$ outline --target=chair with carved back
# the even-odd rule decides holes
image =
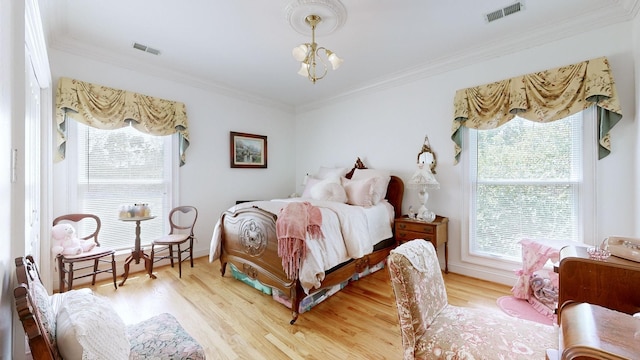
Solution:
[[[174,267],[174,261],[177,260],[179,269],[179,277],[181,278],[182,262],[188,259],[192,268],[194,266],[193,257],[194,228],[198,215],[198,210],[193,206],[178,206],[170,211],[169,216],[170,229],[169,234],[157,239],[152,242],[151,257],[151,268],[150,272],[152,273],[154,263],[166,259],[170,260],[171,267]],[[181,256],[185,253],[189,254],[184,257]],[[188,243],[186,247],[181,246]]]
[[[116,277],[116,270],[115,251],[112,249],[101,247],[98,238],[101,227],[101,219],[95,214],[71,214],[61,215],[53,220],[53,226],[62,223],[68,223],[74,226],[75,230],[80,232],[84,225],[88,230],[84,233],[79,233],[78,236],[81,240],[92,240],[97,244],[92,250],[76,255],[67,255],[61,254],[57,255],[57,260],[60,286],[59,292],[66,292],[65,284],[70,291],[72,289],[74,280],[86,277],[91,276],[92,280],[91,284],[95,285],[97,275],[101,273],[112,273],[114,286],[117,290]],[[80,267],[75,267],[77,263]]]

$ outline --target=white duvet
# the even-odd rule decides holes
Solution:
[[[319,208],[322,214],[322,231],[324,235],[324,240],[306,238],[307,254],[300,267],[299,278],[302,286],[306,293],[315,287],[319,287],[325,275],[325,271],[347,260],[359,258],[372,252],[374,245],[381,241],[392,237],[392,228],[394,213],[393,207],[385,200],[372,207],[367,208],[349,205],[343,203],[296,198],[238,204],[230,209],[232,211],[256,205],[265,210],[277,215],[287,202],[298,201],[307,201]],[[221,241],[221,226],[219,218],[215,226],[210,247],[209,261],[212,262],[219,258]]]

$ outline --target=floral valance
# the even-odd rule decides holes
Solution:
[[[458,163],[462,145],[461,126],[482,130],[496,128],[517,116],[536,122],[549,122],[561,119],[581,111],[595,104],[597,109],[599,160],[608,155],[611,151],[609,130],[623,117],[615,85],[608,61],[605,57],[599,58],[553,69],[521,76],[489,84],[458,90],[454,100],[454,115],[451,138],[455,143],[455,159],[454,163]]]
[[[181,167],[185,162],[185,152],[189,144],[189,136],[185,103],[166,100],[131,92],[93,84],[69,78],[60,78],[56,94],[56,143],[57,149],[56,160],[64,160],[67,137],[66,138],[66,120],[70,118],[96,128],[103,129],[116,129],[128,126],[132,126],[142,132],[154,135],[161,136],[178,133],[179,139],[179,154]]]

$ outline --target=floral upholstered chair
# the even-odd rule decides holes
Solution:
[[[414,359],[545,359],[546,349],[558,349],[558,327],[550,326],[515,318],[502,313],[473,308],[458,307],[448,304],[446,289],[435,250],[430,242],[420,239],[404,243],[392,251],[387,261],[398,310],[405,360]]]

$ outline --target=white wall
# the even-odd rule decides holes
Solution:
[[[449,218],[449,266],[452,272],[513,284],[513,272],[478,267],[461,260],[461,228],[464,221],[462,190],[462,176],[466,164],[453,165],[453,143],[450,138],[455,90],[492,82],[528,73],[574,63],[606,55],[611,64],[619,93],[624,116],[612,132],[612,154],[597,163],[598,210],[597,239],[585,239],[590,242],[615,234],[638,235],[638,230],[635,225],[638,219],[633,202],[628,197],[636,192],[635,172],[638,134],[636,115],[632,34],[632,23],[624,23],[515,53],[501,56],[442,74],[416,80],[394,88],[360,96],[305,112],[297,115],[297,178],[316,170],[320,166],[351,166],[358,155],[369,167],[389,169],[406,181],[414,169],[416,156],[420,149],[425,135],[429,136],[432,148],[438,156],[437,178],[442,188],[430,192],[429,208]],[[406,189],[403,208],[405,214],[409,205],[417,203],[415,190]]]
[[[191,144],[186,153],[186,164],[179,169],[179,203],[197,206],[199,215],[195,230],[197,242],[194,246],[195,256],[207,256],[215,222],[219,215],[238,200],[286,197],[293,191],[294,179],[295,142],[290,140],[294,137],[295,125],[293,113],[257,105],[193,87],[55,50],[49,50],[54,86],[60,77],[68,77],[80,80],[186,103]],[[267,136],[268,152],[268,169],[231,169],[229,154],[229,131],[236,131]],[[54,216],[75,210],[67,208],[66,161],[54,164],[54,201],[53,212]],[[132,267],[132,271],[143,270]]]
[[[634,66],[635,74],[634,78],[635,82],[635,90],[633,94],[635,101],[635,108],[636,114],[640,114],[640,102],[638,99],[638,93],[637,89],[640,82],[640,61],[637,60],[640,59],[640,17],[637,16],[633,21],[633,37],[632,35],[633,52],[635,61]],[[635,155],[635,176],[632,180],[634,184],[640,184],[640,140],[640,125],[636,122],[635,131],[633,135],[635,138],[635,146],[632,153]],[[633,196],[635,208],[635,232],[636,234],[640,233],[640,192],[636,187]]]

